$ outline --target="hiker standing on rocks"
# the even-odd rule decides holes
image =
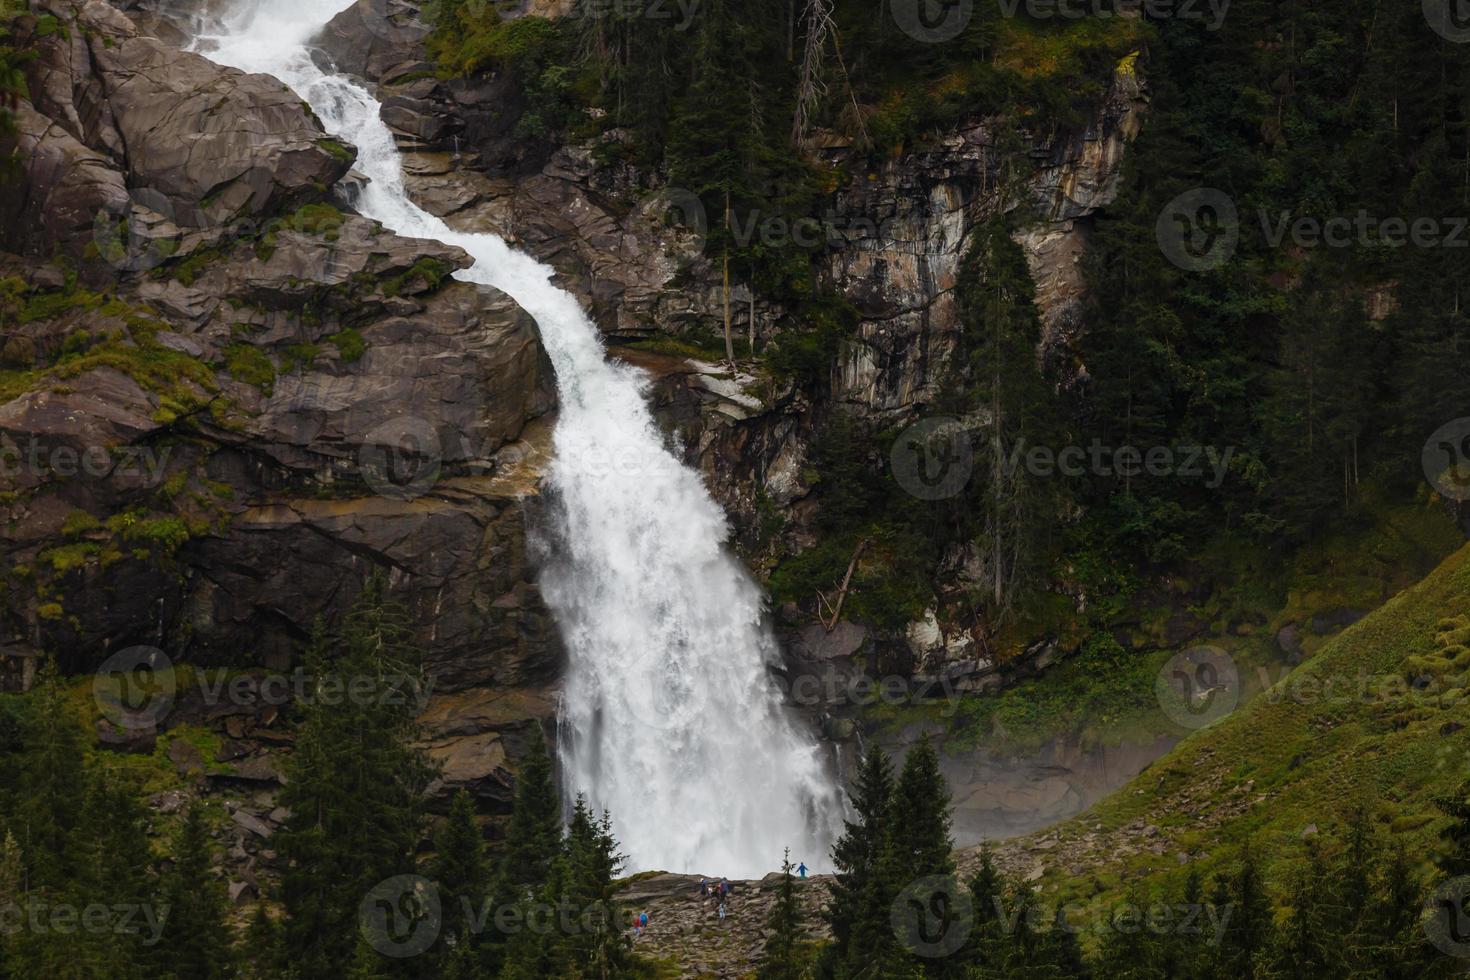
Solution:
[[[807,874],[807,869],[803,861],[799,865],[797,869],[799,875],[801,879],[805,879]]]
[[[727,911],[727,907],[724,901],[722,900],[718,909],[718,915],[720,920],[723,921],[726,917]]]

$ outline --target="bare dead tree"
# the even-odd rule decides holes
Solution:
[[[737,374],[732,335],[731,293],[729,267],[729,249],[727,244],[723,256],[723,291],[724,337],[726,352],[732,375]],[[727,188],[725,195],[724,223],[727,234],[731,224],[731,204],[730,193]]]
[[[832,17],[832,0],[808,0],[803,17],[804,21],[805,45],[799,72],[799,82],[792,134],[793,145],[800,147],[804,141],[810,121],[827,90],[823,75],[823,60],[828,36],[835,28]]]

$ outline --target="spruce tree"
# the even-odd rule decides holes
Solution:
[[[800,954],[802,936],[801,909],[796,897],[795,883],[788,847],[783,855],[781,884],[767,921],[768,932],[757,972],[757,980],[798,980],[805,975],[804,959]]]
[[[1435,805],[1449,820],[1439,835],[1444,844],[1436,863],[1442,872],[1450,878],[1470,875],[1470,779],[1461,783],[1450,795],[1438,798],[1434,801]]]
[[[553,862],[559,852],[561,835],[560,803],[552,775],[551,763],[540,728],[533,733],[528,753],[516,775],[513,809],[498,876],[514,892],[516,888],[534,888],[547,882]]]
[[[925,919],[925,933],[947,937],[951,928],[960,928],[950,896],[960,893],[960,886],[952,880],[953,872],[951,825],[951,798],[947,784],[940,770],[938,755],[926,734],[908,753],[893,792],[892,812],[894,819],[886,862],[890,868],[887,877],[903,886],[926,879],[949,879],[949,888],[935,890],[926,908],[915,911]],[[910,965],[922,967],[926,975],[933,977],[954,975],[964,958],[919,956]],[[901,934],[896,937],[900,947],[906,949],[921,937]]]
[[[1046,445],[1057,432],[1054,417],[1055,396],[1043,378],[1035,352],[1040,341],[1040,322],[1034,303],[1035,290],[1023,251],[1011,238],[1003,218],[996,218],[978,228],[962,263],[956,292],[962,328],[956,368],[959,374],[946,401],[956,414],[965,415],[979,409],[988,415],[987,437],[976,446],[975,473],[968,492],[953,502],[956,519],[972,525],[993,609],[1007,612],[1023,589],[1034,580],[1048,554],[1047,535],[1055,522],[1060,500],[1054,493],[1055,480],[1043,482],[1012,463],[1034,444]]]
[[[179,980],[221,980],[235,975],[230,933],[226,921],[227,904],[224,885],[212,873],[210,840],[202,806],[197,801],[187,810],[174,847],[174,865],[164,887],[164,901],[169,910],[158,959],[165,974]]]
[[[979,869],[968,884],[974,925],[971,936],[965,947],[963,959],[973,966],[984,968],[1004,962],[1005,956],[1004,944],[1009,940],[1006,930],[1006,900],[1010,885],[994,865],[991,845],[987,842],[982,846]]]
[[[242,965],[241,976],[247,980],[277,980],[282,974],[281,964],[284,958],[282,946],[282,931],[280,925],[270,916],[263,899],[257,902],[248,927],[238,946],[238,960]]]
[[[48,659],[42,667],[25,725],[24,743],[29,747],[22,764],[11,826],[23,849],[33,884],[45,888],[80,879],[79,831],[86,815],[78,803],[86,797],[89,780],[84,764],[84,748],[79,726],[67,709],[53,663]]]
[[[862,759],[849,803],[855,819],[844,821],[844,832],[831,849],[835,870],[827,916],[835,941],[823,954],[839,969],[854,974],[896,950],[890,917],[890,906],[897,893],[897,882],[893,879],[892,844],[894,780],[891,763],[881,748],[870,744]]]
[[[1218,878],[1212,901],[1217,908],[1230,908],[1232,913],[1223,933],[1216,960],[1219,965],[1218,975],[1226,977],[1251,976],[1266,955],[1272,938],[1272,912],[1253,855],[1248,849],[1234,875]]]
[[[446,961],[463,955],[463,950],[478,947],[482,937],[475,933],[476,924],[490,924],[493,916],[493,897],[490,886],[491,872],[482,831],[476,822],[474,803],[467,791],[461,788],[453,798],[448,815],[435,840],[436,856],[429,873],[439,887],[442,921],[440,952]]]
[[[288,765],[289,780],[279,799],[291,814],[277,840],[287,864],[280,886],[286,912],[284,932],[293,967],[308,975],[325,975],[351,960],[359,938],[359,905],[375,886],[392,877],[415,872],[414,852],[422,834],[423,794],[435,772],[422,751],[414,746],[418,734],[413,713],[421,678],[420,655],[410,642],[404,610],[385,599],[383,580],[378,575],[369,580],[342,627],[330,637],[318,627],[304,660],[314,682]]]
[[[1275,932],[1272,954],[1277,972],[1313,976],[1347,976],[1345,943],[1351,938],[1355,925],[1347,916],[1342,888],[1343,880],[1341,874],[1334,874],[1322,852],[1322,843],[1314,835],[1305,842],[1306,862],[1298,870],[1285,897],[1288,916]]]
[[[617,842],[612,833],[610,817],[605,811],[600,819],[595,817],[580,794],[575,802],[557,864],[555,893],[558,905],[559,926],[565,927],[558,959],[569,975],[596,977],[619,976],[627,971],[631,963],[628,940],[621,929],[618,908],[614,900],[615,881],[623,867],[623,856],[617,852]],[[568,910],[566,922],[560,920],[562,907]]]
[[[953,840],[950,833],[952,819],[951,797],[947,783],[940,770],[937,752],[927,734],[908,753],[893,793],[893,813],[902,815],[901,824],[895,824],[892,844],[897,868],[914,877],[951,874],[955,868],[952,858]]]
[[[7,831],[0,843],[0,912],[10,915],[12,911],[20,909],[23,896],[24,869],[20,847],[13,834]],[[0,978],[9,978],[16,975],[11,968],[16,965],[14,960],[15,940],[10,930],[0,930]]]

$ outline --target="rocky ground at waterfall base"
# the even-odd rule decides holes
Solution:
[[[617,896],[630,913],[648,912],[650,927],[633,941],[636,954],[654,961],[673,978],[734,978],[748,975],[757,965],[768,933],[767,922],[782,882],[778,872],[756,881],[733,881],[725,919],[719,918],[717,899],[699,896],[700,875],[652,873],[636,876]],[[816,942],[831,936],[820,914],[829,897],[828,877],[818,876],[794,882],[808,937]]]

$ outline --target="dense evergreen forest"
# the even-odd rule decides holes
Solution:
[[[25,702],[0,701],[0,817],[6,831],[0,849],[0,976],[281,980],[322,976],[492,978],[664,976],[660,963],[635,954],[636,908],[616,901],[622,859],[607,820],[576,799],[565,822],[545,745],[536,741],[517,778],[514,806],[505,836],[490,854],[470,797],[461,790],[441,817],[430,819],[421,800],[434,768],[414,740],[412,720],[390,695],[415,682],[418,653],[403,642],[402,612],[383,600],[380,583],[367,591],[341,630],[320,633],[306,655],[322,688],[347,678],[371,679],[373,696],[303,707],[282,802],[291,812],[277,844],[288,863],[271,911],[258,902],[248,923],[236,922],[221,882],[211,873],[210,802],[195,801],[182,812],[170,840],[150,841],[143,811],[125,774],[88,754],[64,685],[49,675]],[[1433,875],[1400,844],[1387,842],[1360,808],[1303,842],[1284,892],[1273,893],[1252,853],[1206,881],[1192,869],[1180,887],[1162,891],[1141,880],[1100,920],[1082,906],[1046,906],[1027,884],[997,871],[987,848],[971,874],[958,872],[950,829],[952,803],[934,748],[926,741],[909,753],[898,773],[880,748],[866,752],[847,795],[851,815],[833,851],[836,872],[822,916],[832,941],[814,944],[795,893],[799,882],[786,855],[755,975],[763,980],[827,977],[1059,978],[1422,977],[1461,975],[1458,884],[1470,870],[1470,782],[1438,803],[1446,819]]]

